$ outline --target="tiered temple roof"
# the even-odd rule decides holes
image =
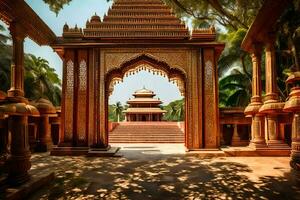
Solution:
[[[107,15],[104,16],[103,21],[101,21],[100,17],[95,14],[91,19],[86,22],[86,27],[82,30],[79,28],[70,28],[65,24],[63,35],[65,38],[72,37],[82,37],[88,39],[110,39],[114,38],[123,39],[187,39],[208,39],[215,40],[215,32],[214,28],[206,29],[201,29],[195,30],[191,35],[185,24],[180,19],[176,17],[172,10],[160,0],[116,0],[108,11]]]
[[[132,95],[136,98],[130,99],[126,102],[130,105],[128,109],[122,112],[127,113],[165,113],[166,111],[161,109],[159,106],[162,102],[161,100],[153,98],[153,97],[157,95],[152,91],[145,88],[138,90]],[[139,105],[144,104],[151,105],[151,107],[141,107],[143,106],[136,107],[132,105],[137,104]]]

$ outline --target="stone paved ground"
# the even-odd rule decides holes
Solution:
[[[56,178],[48,187],[43,189],[33,195],[28,199],[135,199],[139,200],[154,199],[246,199],[281,199],[285,200],[300,199],[300,183],[299,174],[290,171],[289,162],[289,158],[285,157],[236,157],[202,158],[184,155],[182,146],[178,145],[162,145],[158,147],[149,145],[141,148],[136,144],[130,146],[126,146],[120,151],[125,157],[115,158],[60,157],[51,157],[47,154],[35,154],[32,156],[33,164],[32,171],[52,169],[56,171]]]

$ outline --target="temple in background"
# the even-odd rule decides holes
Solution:
[[[161,121],[164,113],[166,113],[166,111],[160,108],[160,104],[162,104],[162,101],[153,97],[157,95],[152,91],[145,88],[138,90],[133,94],[134,98],[127,101],[127,104],[130,106],[124,111],[125,115],[125,121]]]

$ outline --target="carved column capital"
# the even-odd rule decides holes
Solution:
[[[261,58],[263,46],[261,43],[253,43],[252,45],[251,52],[251,56],[252,60],[254,58]]]
[[[275,51],[275,50],[276,34],[272,32],[270,33],[268,33],[264,40],[265,42],[266,51]]]
[[[10,22],[9,31],[10,29],[10,34],[12,35],[13,41],[14,39],[19,40],[24,40],[26,36],[26,32],[24,28],[23,28],[21,24],[15,21],[14,20],[11,24]]]
[[[9,29],[12,36],[13,48],[13,53],[11,67],[11,87],[9,91],[8,92],[8,97],[14,99],[14,101],[22,102],[26,101],[24,97],[24,44],[24,39],[26,36],[25,30],[23,28],[20,24],[16,22],[12,22],[10,25]]]

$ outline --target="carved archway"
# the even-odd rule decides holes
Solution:
[[[63,74],[62,122],[59,146],[56,150],[70,155],[70,146],[73,152],[87,150],[91,147],[98,147],[107,150],[108,144],[108,128],[107,119],[108,97],[115,83],[122,80],[126,73],[130,74],[140,70],[148,69],[156,74],[167,76],[173,81],[183,80],[183,84],[179,82],[179,87],[185,97],[186,118],[185,123],[186,131],[185,145],[188,150],[214,149],[219,147],[219,124],[217,62],[224,45],[216,41],[216,34],[214,28],[194,30],[190,32],[180,20],[173,16],[171,10],[167,13],[165,9],[156,9],[158,3],[160,7],[170,9],[158,0],[151,0],[143,2],[149,9],[135,9],[134,5],[139,2],[115,1],[115,5],[101,21],[99,16],[93,16],[86,24],[85,29],[68,27],[67,23],[63,29],[63,36],[51,46],[61,55],[64,61]],[[149,12],[155,8],[157,12]],[[121,4],[122,12],[118,10]]]
[[[172,67],[167,63],[163,61],[160,61],[153,57],[145,54],[140,54],[142,55],[137,56],[122,63],[119,67],[111,69],[106,73],[105,80],[106,86],[106,90],[111,95],[113,87],[116,83],[122,82],[124,77],[133,74],[137,73],[140,71],[145,70],[151,72],[155,75],[160,75],[164,77],[168,77],[170,82],[176,83],[183,97],[185,92],[185,87],[186,73],[182,70],[176,67]]]
[[[151,56],[144,54],[135,57],[127,60],[118,67],[110,70],[106,73],[105,78],[105,93],[106,111],[105,109],[106,115],[105,125],[106,131],[105,130],[107,140],[109,143],[108,136],[109,133],[108,128],[108,101],[109,97],[112,93],[115,85],[123,81],[125,76],[133,75],[141,71],[146,71],[151,72],[155,75],[159,75],[164,77],[168,77],[169,81],[176,84],[182,96],[185,96],[186,84],[186,80],[187,78],[185,72],[178,68],[172,67],[167,63],[163,61],[158,60]],[[185,113],[186,111],[188,109],[185,109]],[[186,117],[186,112],[185,115]]]

